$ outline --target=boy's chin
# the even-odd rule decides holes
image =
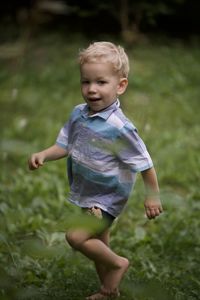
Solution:
[[[90,105],[89,104],[90,112],[93,114],[100,112],[104,110],[113,104],[115,101],[107,105],[92,106]]]
[[[93,106],[89,105],[90,112],[95,113],[97,113],[105,109],[107,107],[100,105],[102,106]]]

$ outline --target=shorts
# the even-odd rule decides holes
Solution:
[[[103,230],[102,231],[109,228],[112,224],[115,219],[115,217],[103,210],[98,207],[94,206],[95,207],[87,208],[82,208],[83,212],[87,214],[95,217],[99,220],[102,220],[105,226],[103,226]]]

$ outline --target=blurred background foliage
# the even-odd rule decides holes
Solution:
[[[200,25],[199,14],[200,4],[198,0],[118,0],[114,1],[110,0],[105,1],[91,0],[25,0],[21,1],[13,0],[9,0],[1,3],[0,9],[1,23],[5,26],[15,26],[21,28],[28,27],[35,30],[43,28],[61,28],[66,32],[81,32],[90,37],[99,33],[115,34],[120,35],[125,42],[131,44],[139,40],[145,39],[145,34],[154,32],[159,33],[167,33],[174,36],[198,35],[200,31]],[[1,33],[3,37],[4,30]]]
[[[132,264],[122,285],[122,300],[198,300],[200,293],[200,238],[199,234],[200,218],[200,195],[199,191],[200,173],[199,143],[200,129],[199,123],[200,75],[199,22],[199,1],[176,0],[164,1],[8,1],[0,5],[0,128],[0,300],[46,299],[55,300],[60,299],[79,300],[96,290],[97,282],[92,264],[81,255],[71,250],[64,240],[64,232],[69,225],[82,222],[91,228],[97,225],[81,218],[77,209],[65,201],[69,189],[65,173],[65,160],[47,164],[38,172],[28,172],[27,161],[30,154],[53,144],[60,128],[67,119],[74,106],[82,102],[79,86],[79,72],[76,60],[79,49],[87,46],[90,41],[103,39],[122,44],[128,52],[131,68],[128,91],[120,100],[125,113],[135,124],[148,147],[157,169],[161,192],[161,198],[165,211],[157,220],[149,221],[145,218],[143,206],[144,194],[142,181],[139,175],[135,189],[125,211],[112,228],[112,236],[111,245],[119,254],[127,256]]]

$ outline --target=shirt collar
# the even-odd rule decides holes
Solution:
[[[89,115],[89,106],[86,104],[83,109],[82,112],[82,116],[85,118],[92,118],[97,116],[102,118],[106,120],[107,120],[110,115],[116,110],[120,107],[120,102],[118,98],[115,102],[103,110],[100,111],[92,115]]]

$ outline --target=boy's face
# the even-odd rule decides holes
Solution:
[[[111,63],[93,63],[86,63],[82,65],[80,70],[81,78],[81,91],[84,99],[91,109],[91,114],[102,110],[109,106],[116,101],[118,95],[120,95],[124,93],[126,89],[128,82],[127,78],[120,78],[118,74],[115,72]]]

